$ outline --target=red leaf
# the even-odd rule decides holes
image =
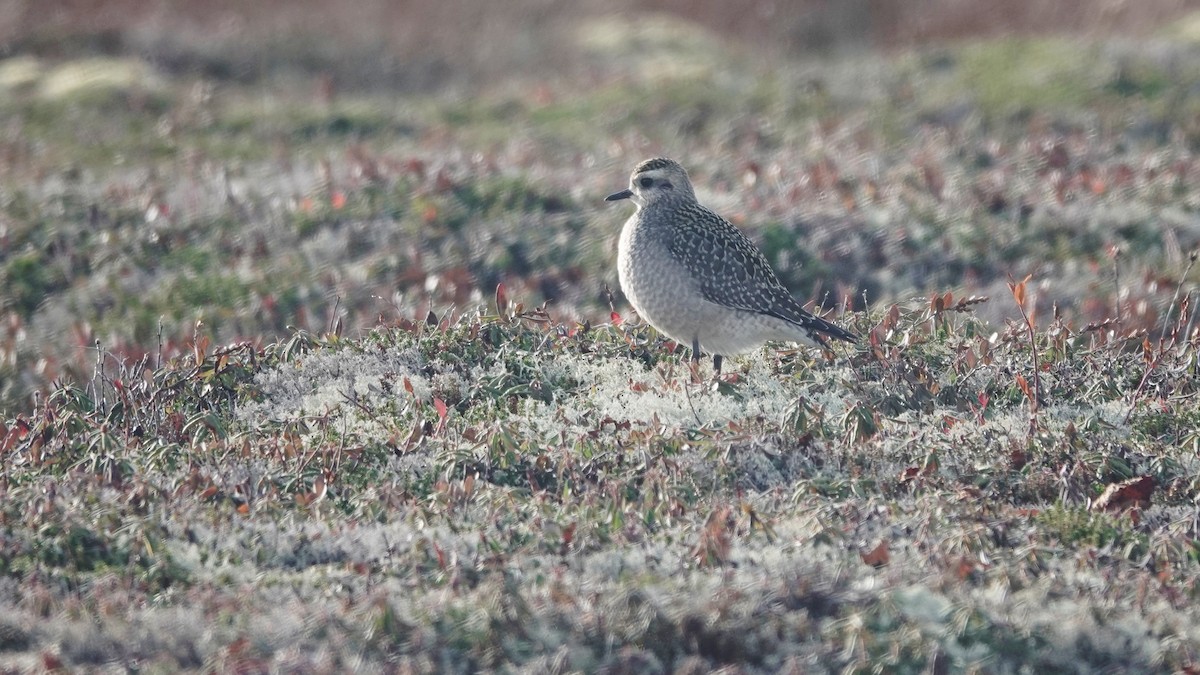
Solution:
[[[874,567],[879,567],[886,566],[890,560],[890,552],[886,541],[881,541],[874,549],[868,552],[860,553],[863,562]]]
[[[897,326],[901,315],[898,304],[893,304],[887,313],[884,325],[888,331]]]
[[[619,326],[622,322],[622,318],[617,312],[613,311],[610,315],[610,320],[614,326]]]
[[[59,671],[63,669],[63,664],[59,657],[50,652],[44,651],[40,654],[43,668],[47,671]]]
[[[977,569],[976,561],[968,556],[964,555],[959,557],[954,566],[954,572],[957,578],[961,580],[965,580],[970,577],[973,572]]]
[[[565,528],[562,535],[562,539],[560,549],[560,555],[565,555],[567,552],[573,540],[577,527],[577,522],[573,522]]]
[[[0,423],[0,452],[6,452],[12,448],[18,441],[23,440],[27,437],[30,431],[30,425],[22,418],[17,418],[12,427],[6,429],[3,423]]]
[[[1127,480],[1120,483],[1110,484],[1096,501],[1092,505],[1092,510],[1120,511],[1132,507],[1142,507],[1149,506],[1151,496],[1156,486],[1155,478],[1149,476],[1145,476]]]
[[[1028,464],[1029,458],[1028,454],[1022,449],[1018,447],[1011,450],[1008,457],[1009,461],[1010,469],[1014,471],[1019,471]]]
[[[1025,291],[1026,285],[1024,281],[1016,284],[1010,284],[1010,288],[1018,305],[1024,306],[1025,302]]]
[[[442,399],[434,397],[433,404],[438,415],[439,419],[438,425],[435,433],[440,434],[445,428],[447,420],[448,407]]]
[[[496,288],[495,293],[495,300],[498,313],[505,313],[509,303],[505,287],[503,283],[499,283]]]
[[[425,177],[425,163],[421,160],[417,158],[410,158],[403,164],[406,171],[415,175],[422,179]]]
[[[1032,399],[1033,397],[1027,381],[1023,376],[1019,374],[1015,376],[1015,380],[1018,386],[1028,399]]]

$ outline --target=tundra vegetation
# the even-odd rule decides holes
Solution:
[[[136,668],[143,671],[650,672],[1192,671],[1200,667],[1200,381],[1196,250],[1200,244],[1200,19],[1185,16],[1132,38],[1017,33],[886,49],[801,53],[756,41],[656,13],[556,15],[550,25],[487,21],[506,37],[463,56],[443,29],[456,3],[430,15],[424,51],[367,40],[268,39],[272,32],[205,38],[161,17],[98,35],[56,23],[53,42],[37,31],[9,41],[0,76],[0,670]],[[603,204],[638,159],[670,154],[689,165],[700,198],[754,238],[794,293],[863,337],[822,351],[778,344],[729,361],[719,382],[630,313],[616,286],[615,242],[626,211]]]

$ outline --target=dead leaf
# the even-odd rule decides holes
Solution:
[[[731,548],[731,531],[733,527],[733,522],[732,510],[727,506],[719,506],[711,512],[700,535],[700,539],[692,551],[692,557],[703,567],[718,565],[723,565],[728,559]]]
[[[27,437],[31,429],[30,425],[23,418],[19,417],[14,422],[12,428],[5,428],[2,422],[0,425],[0,453],[9,451],[18,441],[23,440]]]
[[[400,450],[403,453],[410,452],[413,448],[421,439],[425,435],[423,424],[414,424],[412,430],[406,439],[403,446]]]
[[[202,323],[198,321],[196,325],[196,329],[197,335],[193,344],[193,357],[197,366],[201,365],[205,360],[207,353],[207,349],[210,343],[210,339],[206,336],[197,334],[202,327]]]
[[[1013,295],[1013,296],[1019,306],[1024,307],[1025,303],[1026,289],[1026,285],[1032,275],[1027,275],[1021,282],[1009,281],[1008,286]]]
[[[965,580],[970,577],[973,572],[977,569],[976,561],[968,556],[964,555],[959,557],[954,566],[954,572],[956,577],[960,580]]]
[[[438,563],[439,569],[445,570],[448,564],[447,560],[447,556],[445,552],[436,541],[431,543],[434,549]]]

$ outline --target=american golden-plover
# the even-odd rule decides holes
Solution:
[[[770,340],[790,341],[823,346],[827,337],[853,342],[857,336],[805,310],[780,282],[763,255],[747,237],[722,217],[698,203],[686,170],[673,159],[657,158],[640,162],[632,172],[629,188],[608,196],[605,201],[632,199],[638,210],[624,224],[618,247],[618,271],[621,288],[639,315],[667,337],[692,348],[692,360],[698,360],[702,351],[713,355],[715,372],[720,373],[722,356],[749,351]]]

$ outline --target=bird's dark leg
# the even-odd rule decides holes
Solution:
[[[691,345],[692,351],[690,362],[690,369],[693,383],[702,381],[699,372],[699,366],[701,354],[698,337],[694,337]]]
[[[722,365],[723,359],[722,355],[714,354],[713,357],[713,362],[715,374],[716,378],[720,376]]]

